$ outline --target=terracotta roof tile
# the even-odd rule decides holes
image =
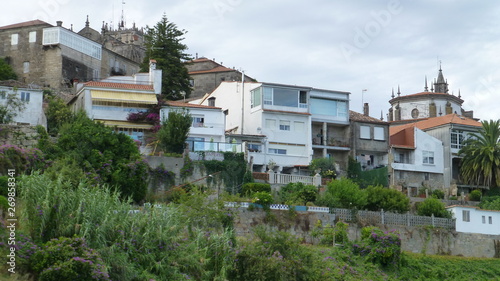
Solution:
[[[185,107],[196,108],[215,109],[220,109],[222,108],[218,107],[203,105],[197,104],[187,103],[179,101],[166,101],[165,104],[167,104],[169,106]]]
[[[39,20],[31,20],[33,21],[29,21],[13,24],[9,25],[0,27],[0,30],[17,28],[30,26],[41,25],[47,25],[52,26],[52,25],[46,22]]]
[[[420,121],[413,123],[406,124],[398,126],[392,126],[390,129],[390,134],[393,134],[406,128],[414,126],[422,130],[424,130],[444,125],[449,124],[453,124],[469,126],[478,127],[482,127],[482,124],[476,120],[455,114],[450,114],[442,116],[429,118],[425,120]]]
[[[363,114],[353,111],[350,110],[349,113],[349,119],[353,121],[361,122],[374,123],[384,124],[388,125],[389,123],[376,118],[370,116],[366,116]]]
[[[153,86],[151,85],[137,84],[121,83],[105,82],[95,81],[91,81],[84,84],[85,86],[92,87],[112,88],[121,89],[145,90],[154,90]]]
[[[188,73],[191,75],[196,74],[211,73],[218,72],[222,72],[237,71],[234,69],[228,68],[223,66],[219,66],[212,69],[206,70],[194,71]]]

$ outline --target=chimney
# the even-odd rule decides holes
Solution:
[[[215,102],[216,98],[215,97],[212,97],[208,98],[208,105],[214,107],[215,107]]]
[[[156,68],[156,62],[157,64],[156,60],[152,59],[151,59],[149,63],[149,68],[151,73],[151,70],[155,70]]]
[[[369,116],[369,105],[368,103],[364,103],[363,110],[363,115],[365,116]]]
[[[58,27],[62,27],[62,21],[56,21],[56,23]]]

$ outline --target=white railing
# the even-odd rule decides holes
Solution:
[[[318,173],[314,176],[293,175],[289,174],[274,173],[273,171],[269,171],[269,183],[272,184],[284,184],[301,182],[307,185],[313,185],[317,186],[321,185],[321,177]]]

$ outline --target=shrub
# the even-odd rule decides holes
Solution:
[[[303,205],[308,202],[312,202],[316,201],[316,196],[317,198],[318,191],[316,187],[312,185],[306,185],[300,182],[296,183],[290,183],[282,187],[279,193],[281,202],[282,203],[290,205]]]
[[[45,162],[43,154],[40,150],[35,148],[31,149],[20,148],[20,147],[13,145],[0,145],[0,174],[6,175],[9,169],[14,169],[17,174],[25,173],[29,173],[33,170],[41,168],[44,166]]]
[[[421,203],[417,206],[417,214],[421,216],[430,216],[434,215],[435,217],[450,218],[451,218],[451,213],[447,210],[445,209],[445,205],[439,200],[435,198],[427,198]]]
[[[438,199],[444,199],[444,197],[445,195],[443,191],[439,189],[434,189],[432,193],[432,197]]]
[[[367,256],[372,262],[384,266],[395,266],[399,264],[401,257],[401,240],[398,233],[394,231],[384,233],[380,229],[373,227],[366,229],[362,229],[362,240],[358,243],[353,244],[353,253],[363,256]]]
[[[31,256],[31,262],[33,270],[39,275],[39,281],[45,281],[72,280],[110,280],[104,263],[97,252],[88,248],[82,238],[58,238],[45,243],[42,247]]]
[[[6,197],[1,195],[0,196],[0,209],[4,212],[6,212],[7,211],[9,207],[9,203]]]
[[[500,196],[491,196],[487,197],[483,197],[479,206],[480,206],[481,209],[494,210],[500,210]]]
[[[242,194],[246,196],[250,196],[253,194],[257,192],[266,192],[271,193],[271,188],[270,184],[262,183],[245,183],[242,187]]]
[[[316,158],[311,161],[309,166],[309,170],[311,170],[313,174],[313,176],[316,170],[320,170],[320,174],[322,177],[329,178],[336,178],[336,167],[335,162],[333,158]]]
[[[0,176],[0,195],[3,196],[9,196],[7,195],[8,191],[8,176]]]
[[[370,186],[365,190],[367,199],[366,209],[373,211],[378,211],[382,209],[385,211],[400,213],[408,212],[410,208],[410,199],[401,192],[394,189],[385,188],[381,186]]]
[[[258,204],[262,206],[265,209],[263,210],[268,210],[273,202],[274,201],[272,195],[268,192],[263,191],[261,192],[257,192],[253,194],[252,204],[253,203]]]
[[[473,190],[469,195],[469,200],[474,201],[480,201],[482,196],[482,192],[481,191],[476,189],[477,190]]]
[[[347,231],[348,224],[341,221],[339,221],[333,226],[327,224],[324,228],[321,224],[321,220],[320,222],[319,219],[316,225],[312,232],[312,236],[320,238],[320,243],[324,245],[332,245],[333,243],[338,244],[344,244],[348,242],[348,238]]]
[[[318,205],[320,205],[337,208],[343,208],[354,209],[352,208],[362,209],[366,204],[367,200],[366,195],[364,191],[360,189],[358,185],[350,180],[351,179],[342,178],[338,180],[334,180],[327,185],[327,189],[323,196],[318,199]]]

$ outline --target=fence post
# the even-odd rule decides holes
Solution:
[[[433,213],[431,216],[432,226],[435,227],[435,219],[433,218],[435,218]]]
[[[407,215],[407,225],[409,228],[410,224],[410,214],[408,210]]]
[[[268,171],[269,177],[269,182],[270,184],[274,184],[275,182],[274,172],[271,170]]]
[[[384,211],[385,210],[381,209],[381,223],[384,224],[385,224]]]
[[[314,176],[313,181],[313,185],[317,186],[321,186],[322,182],[322,179],[320,174],[318,173],[317,172]]]

